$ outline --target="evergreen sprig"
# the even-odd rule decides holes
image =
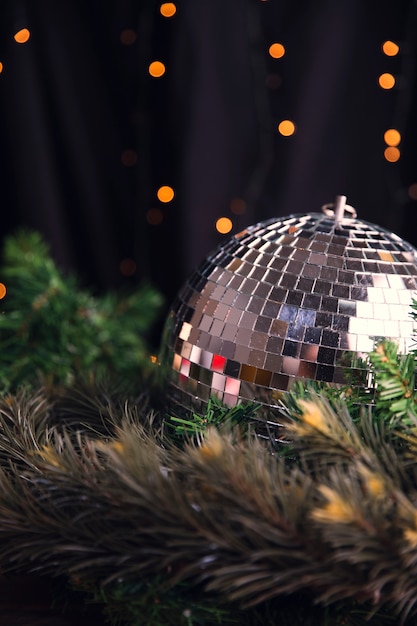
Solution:
[[[195,412],[190,416],[169,415],[167,418],[167,424],[171,427],[173,434],[179,438],[189,438],[194,436],[198,438],[202,435],[207,432],[210,427],[215,427],[220,428],[224,427],[228,428],[239,425],[246,430],[255,416],[259,408],[259,404],[252,402],[245,405],[242,404],[232,407],[225,406],[217,397],[213,396],[208,401],[206,409],[203,414]]]
[[[75,381],[107,374],[133,381],[136,377],[145,375],[150,368],[150,331],[161,310],[163,299],[156,289],[144,283],[131,293],[107,293],[102,296],[95,296],[86,289],[81,289],[74,276],[65,276],[51,258],[48,247],[38,232],[22,230],[5,239],[0,277],[7,287],[7,294],[1,303],[0,330],[0,389],[15,391],[21,384],[38,386],[43,383],[53,387],[71,384]]]
[[[110,604],[116,620],[117,597],[129,598],[128,590],[146,585],[156,593],[168,594],[153,622],[160,625],[172,590],[184,612],[190,595],[198,599],[193,624],[210,623],[203,607],[216,606],[216,620],[241,614],[241,623],[255,618],[256,613],[273,614],[286,598],[302,594],[311,614],[316,598],[322,623],[337,623],[335,616],[343,612],[348,625],[371,611],[409,623],[417,605],[417,506],[415,453],[412,446],[404,446],[390,456],[391,434],[385,423],[380,426],[364,415],[359,424],[321,398],[301,401],[288,430],[300,463],[288,465],[285,455],[272,454],[267,444],[252,433],[211,426],[198,440],[178,446],[165,431],[155,437],[146,401],[142,407],[109,399],[106,411],[101,390],[95,408],[92,400],[86,420],[84,399],[76,408],[78,395],[72,391],[52,404],[47,394],[37,396],[41,406],[37,414],[28,394],[0,400],[1,497],[0,504],[0,568],[7,574],[26,572],[50,576],[67,576],[70,581],[92,581]],[[137,613],[148,595],[131,597],[129,611]],[[71,415],[71,429],[56,416]],[[79,432],[72,427],[77,422],[85,425]],[[346,607],[357,608],[347,619]],[[287,616],[285,624],[297,624]]]
[[[379,343],[375,349],[370,355],[370,362],[374,372],[374,384],[377,395],[378,410],[392,425],[402,423],[412,424],[416,422],[417,414],[417,398],[415,392],[416,355],[413,351],[406,355],[398,355],[397,345],[392,341],[384,341]]]

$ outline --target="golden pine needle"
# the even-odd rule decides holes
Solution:
[[[56,451],[51,445],[44,444],[40,450],[36,450],[34,454],[37,454],[47,463],[55,467],[63,469],[63,466]]]
[[[206,458],[214,458],[219,457],[223,453],[224,447],[222,439],[218,431],[213,428],[209,428],[203,442],[199,449],[202,456]]]
[[[351,503],[343,499],[336,491],[325,485],[322,485],[318,488],[328,501],[323,507],[318,507],[311,512],[312,518],[319,522],[328,523],[346,523],[346,524],[357,521],[358,517],[355,510],[352,506]]]
[[[358,471],[360,475],[364,482],[364,486],[368,493],[375,498],[380,499],[386,495],[386,485],[384,480],[382,476],[370,470],[369,468],[362,464],[358,464]]]
[[[303,410],[300,418],[304,425],[310,426],[312,428],[326,435],[330,434],[329,426],[321,409],[315,402],[306,400],[298,400],[299,407]]]

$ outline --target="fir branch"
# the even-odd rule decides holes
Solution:
[[[259,404],[256,403],[240,404],[234,407],[225,406],[217,397],[213,396],[209,399],[205,412],[203,414],[195,413],[181,417],[178,415],[167,415],[167,424],[171,429],[175,437],[180,438],[184,437],[187,438],[194,436],[198,437],[204,434],[211,427],[222,428],[220,427],[230,428],[239,425],[247,429],[254,418],[259,408]]]
[[[374,603],[376,611],[389,607],[403,616],[413,613],[416,601],[417,559],[412,558],[416,525],[415,506],[417,499],[414,485],[396,481],[406,468],[391,475],[378,462],[378,450],[365,451],[381,441],[371,438],[365,445],[359,436],[340,434],[341,441],[356,445],[359,454],[334,455],[332,464],[311,463],[312,451],[301,446],[299,452],[317,472],[286,464],[286,458],[271,454],[267,446],[254,435],[211,428],[197,442],[189,442],[180,448],[165,438],[162,445],[145,426],[121,417],[113,435],[79,433],[52,426],[47,436],[30,434],[25,458],[1,473],[0,530],[0,565],[5,572],[29,571],[54,576],[65,575],[93,581],[108,590],[119,580],[131,584],[161,575],[169,588],[176,585],[200,588],[219,598],[219,606],[230,603],[245,611],[296,593],[314,594],[323,605],[335,606],[338,601]],[[6,449],[4,440],[0,441],[5,453],[14,445],[21,448],[13,433]],[[318,429],[319,436],[327,436],[327,428]],[[326,425],[327,416],[316,423]],[[22,426],[30,430],[30,420]],[[404,464],[401,455],[396,464]]]
[[[397,345],[392,341],[384,341],[379,343],[370,355],[370,362],[373,367],[374,383],[377,395],[377,409],[391,425],[396,425],[400,422],[408,424],[414,424],[417,417],[417,398],[415,394],[415,383],[416,355],[412,353],[399,356]]]
[[[150,374],[153,370],[150,357],[149,333],[163,304],[163,297],[149,284],[141,284],[132,294],[110,293],[95,298],[87,289],[81,289],[73,276],[64,276],[50,257],[48,248],[38,233],[21,230],[4,241],[3,262],[0,272],[9,289],[2,303],[3,314],[0,318],[0,380],[3,390],[15,391],[22,384],[36,386],[44,384],[52,388],[74,384],[80,379],[91,380],[109,373],[130,380],[132,384],[139,378]]]

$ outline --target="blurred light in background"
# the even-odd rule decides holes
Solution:
[[[171,2],[169,2],[161,4],[160,8],[160,12],[162,16],[167,18],[171,17],[175,15],[177,9],[175,4]]]
[[[394,42],[390,40],[386,40],[382,45],[382,50],[385,55],[390,56],[396,56],[399,52],[399,46]]]
[[[153,226],[157,226],[161,224],[162,223],[164,218],[163,213],[160,208],[150,208],[146,213],[146,219],[147,223]]]
[[[269,52],[270,56],[276,59],[281,58],[285,55],[285,48],[283,44],[276,42],[278,43],[273,43],[269,48]]]
[[[384,156],[387,161],[391,162],[395,162],[399,160],[400,158],[400,151],[397,147],[389,146],[384,151]]]
[[[137,266],[135,261],[131,258],[124,258],[120,263],[119,267],[120,271],[123,276],[133,276],[136,272]]]
[[[121,32],[120,36],[120,40],[123,45],[127,45],[127,46],[131,45],[135,43],[137,38],[136,32],[132,29],[125,29]]]
[[[411,200],[417,200],[417,183],[413,183],[409,186],[408,190],[408,194]]]
[[[216,220],[215,226],[216,230],[221,234],[225,234],[229,233],[232,229],[233,227],[233,223],[231,219],[227,217],[222,217]]]
[[[22,44],[27,42],[30,38],[30,32],[27,28],[23,28],[19,30],[14,34],[14,39],[17,43]]]
[[[168,186],[164,185],[166,186],[161,186],[157,191],[157,196],[160,201],[164,203],[168,203],[172,201],[174,197],[174,190],[172,187]]]
[[[290,136],[294,134],[296,129],[294,122],[290,120],[282,120],[278,125],[278,131],[281,135],[286,136]]]
[[[164,75],[164,74],[166,70],[165,65],[160,61],[153,61],[149,66],[149,74],[153,77],[158,78]]]
[[[386,89],[392,89],[395,85],[395,81],[396,83],[395,77],[390,73],[384,73],[379,76],[378,81],[379,84],[381,88]]]
[[[401,141],[401,136],[400,132],[396,129],[388,129],[384,134],[384,139],[385,143],[389,146],[398,146]]]
[[[241,198],[233,198],[230,203],[230,208],[231,212],[237,215],[242,215],[246,212],[247,204],[245,200]]]
[[[137,162],[138,160],[138,156],[136,151],[132,149],[126,149],[122,151],[121,158],[122,164],[126,167],[130,167],[134,166]]]

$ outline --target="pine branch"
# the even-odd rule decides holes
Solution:
[[[169,586],[186,585],[218,598],[219,606],[230,603],[248,611],[295,593],[314,594],[322,606],[355,601],[363,607],[372,602],[378,612],[386,607],[403,617],[413,613],[417,597],[417,559],[413,559],[417,533],[415,484],[403,478],[409,475],[407,461],[401,455],[395,460],[399,470],[390,472],[378,456],[385,436],[374,423],[367,436],[364,428],[355,432],[356,425],[344,415],[340,427],[339,416],[323,401],[312,420],[311,407],[302,404],[293,424],[300,423],[299,467],[286,463],[286,458],[271,454],[267,445],[252,434],[209,428],[198,443],[190,441],[179,447],[169,439],[156,440],[150,428],[136,422],[128,406],[122,416],[114,409],[106,434],[87,429],[79,432],[57,425],[36,433],[22,397],[20,409],[12,414],[26,416],[20,426],[26,431],[26,456],[15,432],[4,431],[11,441],[0,440],[1,452],[19,460],[3,469],[0,476],[0,567],[9,573],[26,571],[95,581],[106,590],[121,580],[131,584],[161,575]],[[333,454],[331,463],[324,461],[326,445],[314,444],[317,462],[307,442],[310,430],[317,426],[315,437],[323,437],[329,450],[329,440],[342,448],[343,454]],[[85,422],[80,410],[79,423]],[[297,428],[290,435],[295,441]]]
[[[95,298],[87,289],[81,289],[73,276],[64,276],[50,257],[48,248],[38,233],[21,231],[5,239],[1,272],[2,279],[8,286],[7,294],[2,303],[3,314],[0,318],[0,383],[3,390],[15,391],[21,385],[31,385],[35,388],[41,384],[54,388],[75,384],[81,379],[90,380],[110,374],[128,380],[133,384],[138,378],[150,375],[153,369],[150,359],[149,332],[161,308],[163,301],[161,295],[153,288],[146,284],[140,285],[132,294],[109,294]]]

